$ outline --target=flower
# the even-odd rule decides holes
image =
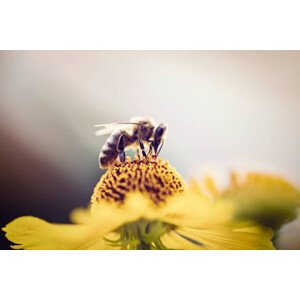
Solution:
[[[21,217],[14,220],[3,228],[8,239],[16,244],[11,247],[15,249],[274,249],[272,242],[272,230],[249,222],[238,222],[233,219],[236,210],[234,202],[221,199],[213,201],[202,193],[196,182],[187,188],[181,176],[164,160],[153,160],[148,158],[147,160],[127,160],[125,164],[116,164],[109,169],[96,186],[91,201],[90,207],[86,209],[76,209],[71,214],[71,219],[74,224],[52,224],[38,218],[30,216]]]
[[[155,204],[165,200],[167,196],[178,194],[183,191],[186,185],[184,181],[175,169],[171,167],[167,161],[149,159],[145,158],[140,161],[137,157],[132,161],[128,157],[126,163],[122,164],[117,161],[101,178],[94,190],[91,201],[93,204],[104,200],[113,202],[118,201],[123,202],[128,192],[138,191],[149,196]]]
[[[283,178],[269,174],[263,174],[254,172],[243,175],[232,172],[229,185],[222,191],[217,187],[213,179],[209,177],[207,177],[204,184],[210,196],[219,199],[231,201],[235,202],[237,208],[235,214],[236,219],[241,220],[251,220],[261,225],[270,227],[276,231],[284,224],[290,222],[297,217],[296,209],[300,206],[300,194],[299,190]]]

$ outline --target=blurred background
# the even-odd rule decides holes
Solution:
[[[106,138],[94,136],[93,124],[127,121],[133,116],[151,116],[158,122],[166,122],[169,126],[168,138],[160,154],[170,161],[187,180],[192,177],[200,178],[203,173],[209,172],[216,177],[220,185],[225,185],[230,169],[241,171],[255,170],[280,174],[299,187],[300,183],[300,148],[299,127],[300,105],[300,51],[292,51],[0,51],[0,168],[0,227],[20,215],[33,215],[51,222],[68,222],[68,214],[75,207],[87,205],[94,188],[102,173],[98,166],[98,154]],[[300,248],[300,218],[284,227],[279,243],[279,248],[294,249]],[[9,244],[0,233],[0,249],[9,249]]]

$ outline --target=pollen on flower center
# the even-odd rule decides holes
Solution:
[[[184,190],[185,182],[174,168],[170,166],[168,162],[160,159],[156,159],[148,157],[141,160],[136,159],[132,160],[128,157],[125,163],[116,162],[115,165],[111,166],[101,178],[94,190],[91,200],[92,203],[98,203],[103,200],[120,202],[124,201],[126,195],[131,192],[138,191],[150,197],[155,204],[165,200],[167,196],[178,194]]]

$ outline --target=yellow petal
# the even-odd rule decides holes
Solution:
[[[182,227],[175,230],[171,233],[165,235],[160,239],[167,248],[175,249],[216,250],[260,250],[258,249],[265,250],[274,249],[273,245],[271,241],[272,235],[272,231],[256,226],[241,228],[227,228],[205,229],[198,229],[186,227]]]
[[[227,201],[212,201],[208,198],[199,193],[194,190],[190,191],[188,190],[180,195],[176,195],[169,199],[165,207],[162,207],[163,215],[163,219],[165,222],[179,226],[186,226],[198,228],[207,228],[214,227],[221,224],[226,224],[232,220],[234,209],[233,204]]]
[[[236,216],[242,219],[248,219],[253,220],[263,225],[270,226],[275,229],[279,229],[283,224],[293,220],[296,216],[296,209],[300,204],[300,193],[298,189],[282,178],[275,176],[266,174],[254,173],[249,173],[244,179],[236,174],[231,175],[231,182],[228,188],[223,193],[223,197],[236,203],[237,209]]]
[[[91,208],[85,209],[75,209],[71,214],[71,220],[78,224],[52,224],[38,218],[29,216],[17,218],[6,226],[3,230],[6,232],[6,237],[17,245],[11,247],[15,249],[117,249],[114,247],[110,247],[103,238],[104,237],[115,241],[117,235],[114,231],[124,224],[136,221],[142,218],[151,219],[155,219],[159,210],[155,209],[155,204],[143,194],[134,194],[128,196],[128,201],[123,205],[104,202],[100,204],[93,204]]]
[[[231,182],[228,188],[223,192],[223,196],[231,198],[233,197],[241,199],[249,199],[250,201],[254,200],[259,199],[272,202],[277,201],[284,201],[290,204],[300,205],[300,194],[299,190],[283,178],[276,176],[268,174],[254,173],[248,173],[243,180],[243,177],[233,173],[231,177]]]
[[[206,249],[201,243],[194,240],[193,241],[189,238],[185,236],[180,234],[176,231],[169,231],[161,237],[161,241],[167,249],[174,250],[204,250]]]
[[[75,209],[71,212],[69,217],[72,223],[79,224],[88,224],[92,222],[91,210],[89,206],[88,208],[77,208]]]
[[[216,184],[213,178],[209,176],[206,176],[204,180],[204,186],[206,190],[211,197],[215,199],[221,195],[221,193]]]
[[[152,200],[141,193],[129,193],[124,204],[114,203],[104,201],[101,203],[93,203],[91,207],[93,222],[102,222],[101,220],[107,219],[111,226],[116,229],[117,228],[124,224],[136,221],[142,218],[150,220],[157,219],[161,213],[157,205],[155,205]],[[106,217],[109,216],[109,218]]]
[[[6,237],[17,245],[11,247],[15,249],[28,249],[32,250],[37,249],[44,249],[48,250],[55,249],[106,249],[111,248],[106,245],[103,239],[104,232],[107,232],[108,228],[104,226],[88,225],[75,225],[55,224],[51,224],[41,219],[29,216],[21,217],[16,219],[10,223],[2,230],[6,232]]]

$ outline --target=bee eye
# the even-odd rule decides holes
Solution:
[[[164,128],[160,127],[159,126],[156,130],[156,133],[157,137],[161,137],[162,136],[164,132]]]

